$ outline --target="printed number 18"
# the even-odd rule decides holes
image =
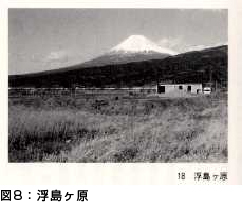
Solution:
[[[178,179],[183,179],[184,181],[185,177],[185,173],[183,172],[179,173],[178,174]]]

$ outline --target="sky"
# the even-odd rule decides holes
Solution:
[[[227,21],[228,17],[227,10],[209,9],[107,9],[9,9],[8,14],[8,62],[9,60],[8,75],[30,73],[74,65],[85,62],[93,58],[106,53],[113,47],[127,38],[131,35],[144,35],[150,40],[162,46],[179,53],[228,43],[228,37],[227,35],[228,25]]]

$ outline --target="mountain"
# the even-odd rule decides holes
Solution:
[[[204,84],[210,82],[217,84],[218,87],[227,87],[228,69],[228,46],[226,45],[208,48],[201,51],[194,51],[176,55],[172,55],[162,59],[152,59],[147,61],[126,63],[127,64],[112,64],[100,66],[93,66],[85,67],[77,65],[75,69],[65,69],[62,71],[49,71],[33,74],[9,76],[9,87],[51,87],[55,86],[66,87],[80,86],[89,87],[123,87],[127,86],[131,87],[135,86],[156,85],[157,81],[169,80],[173,80],[174,83],[200,83]]]
[[[177,53],[173,51],[155,44],[155,43],[146,38],[145,36],[141,35],[132,35],[127,38],[127,39],[115,46],[110,49],[110,51],[105,54],[93,59],[83,65],[88,66],[98,66],[112,64],[122,64],[126,63],[135,62],[145,61],[151,59],[161,59]]]
[[[136,62],[146,61],[152,59],[162,59],[171,55],[154,52],[151,51],[149,52],[125,53],[109,53],[98,57],[93,59],[90,61],[83,64],[85,67],[96,66],[101,66],[113,64],[123,64],[127,63]]]
[[[145,37],[146,36],[140,35],[131,35],[125,40],[119,44],[112,48],[111,47],[111,52],[116,53],[139,53],[148,53],[152,52],[164,54],[168,55],[172,55],[176,54],[175,52],[166,48],[164,48],[156,44]]]
[[[116,64],[124,64],[133,62],[137,62],[146,61],[152,59],[162,59],[169,56],[177,54],[177,53],[169,49],[161,47],[145,37],[146,36],[140,35],[130,35],[127,39],[117,45],[113,47],[109,51],[102,55],[92,59],[90,61],[77,65],[72,66],[70,67],[62,68],[51,70],[46,70],[49,72],[61,72],[64,70],[69,70],[79,68],[83,68],[96,66],[100,66]]]

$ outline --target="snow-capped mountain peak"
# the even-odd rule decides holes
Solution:
[[[156,44],[145,37],[146,36],[140,35],[130,35],[126,40],[111,48],[111,52],[115,52],[132,53],[142,53],[154,52],[172,55],[173,55],[177,54],[173,51],[167,48],[162,47]]]

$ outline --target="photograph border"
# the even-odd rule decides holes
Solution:
[[[0,49],[1,60],[0,77],[1,114],[0,125],[1,132],[0,141],[0,183],[5,184],[19,184],[23,185],[33,184],[40,185],[49,184],[76,185],[81,184],[85,185],[104,184],[108,185],[115,184],[205,184],[205,182],[195,182],[193,173],[198,171],[214,173],[225,172],[229,173],[227,182],[215,182],[211,181],[206,184],[241,184],[242,154],[242,96],[242,82],[241,78],[242,74],[241,64],[242,50],[242,44],[241,31],[242,19],[241,0],[219,0],[215,1],[199,0],[193,2],[186,0],[161,1],[156,3],[148,1],[134,1],[130,3],[107,1],[106,2],[98,1],[94,2],[90,1],[83,2],[61,1],[52,1],[44,3],[40,1],[19,1],[4,2],[1,8],[1,21],[0,44],[4,44]],[[194,8],[203,9],[228,9],[228,163],[8,163],[8,99],[8,8],[139,8],[157,8],[164,9],[168,8],[185,9],[190,9]],[[185,172],[188,176],[187,180],[181,181],[178,177],[178,173]]]

